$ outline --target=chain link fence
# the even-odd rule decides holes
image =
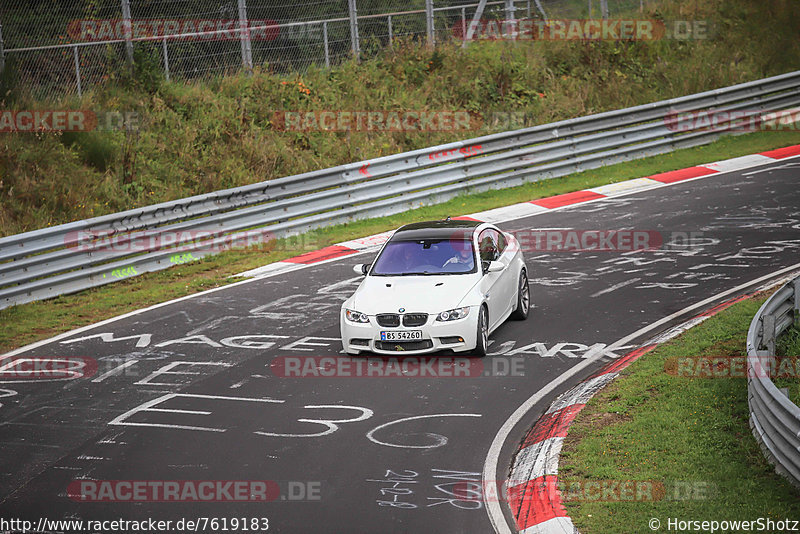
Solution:
[[[416,0],[401,2],[394,0],[300,0],[142,0],[4,0],[0,5],[0,85],[5,91],[12,85],[39,99],[53,99],[72,94],[80,95],[88,88],[129,72],[132,62],[163,74],[169,80],[191,80],[256,68],[273,72],[301,72],[313,65],[327,68],[355,56],[366,58],[409,38],[434,45],[465,38],[467,26],[473,18],[491,19],[608,17],[612,9],[616,14],[644,9],[645,0]]]

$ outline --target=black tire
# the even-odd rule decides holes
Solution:
[[[515,309],[511,316],[514,320],[526,320],[529,314],[530,304],[530,291],[528,278],[525,270],[523,269],[520,274],[517,297],[517,304]]]
[[[487,354],[488,346],[488,320],[486,306],[481,306],[479,311],[477,331],[477,335],[476,346],[474,352],[475,356],[479,357],[483,357]]]

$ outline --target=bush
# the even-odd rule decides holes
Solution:
[[[61,136],[62,141],[66,146],[74,148],[78,153],[82,161],[86,164],[101,172],[105,172],[116,159],[119,149],[114,139],[114,134],[107,132],[93,132],[66,132]]]

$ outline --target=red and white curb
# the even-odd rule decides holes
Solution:
[[[511,205],[463,216],[455,218],[495,223],[517,219],[586,202],[615,197],[657,188],[683,181],[711,176],[726,172],[741,170],[786,158],[800,155],[800,144],[779,149],[720,161],[606,185],[588,189]],[[360,252],[378,249],[394,233],[390,231],[340,243],[234,275],[236,277],[256,278],[299,269],[312,264],[322,263]]]
[[[593,395],[618,376],[619,371],[656,346],[652,343],[631,352],[617,360],[600,372],[557,398],[545,413],[529,431],[519,448],[512,464],[511,473],[506,484],[506,496],[518,529],[525,534],[543,533],[572,533],[577,532],[561,502],[558,490],[558,464],[561,449],[571,423]]]
[[[760,292],[785,282],[785,278],[768,283],[748,293],[731,298],[656,336],[640,347],[613,361],[602,370],[557,398],[528,432],[516,452],[505,487],[506,498],[520,534],[579,534],[562,503],[558,487],[558,468],[560,452],[571,423],[594,395],[618,376],[620,371],[661,344],[675,337],[736,303],[747,299]]]

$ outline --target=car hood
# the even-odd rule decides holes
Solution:
[[[401,307],[408,313],[421,312],[432,314],[458,307],[464,298],[480,279],[476,274],[428,276],[368,276],[353,296],[352,307],[357,311],[370,315],[381,313],[397,313]]]

